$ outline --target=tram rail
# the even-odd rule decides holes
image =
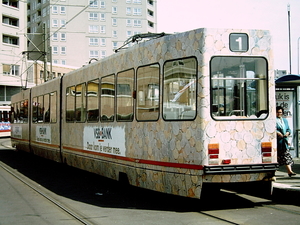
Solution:
[[[45,190],[43,190],[42,186],[36,184],[18,172],[7,165],[0,161],[0,167],[6,171],[8,173],[37,193],[52,203],[57,207],[62,210],[67,214],[71,216],[74,219],[82,224],[87,225],[92,225],[95,223],[92,223],[86,219],[85,220],[84,216],[72,209],[68,206],[64,204],[60,201],[56,199],[52,196],[49,194],[47,194]],[[1,144],[3,147],[2,143]]]

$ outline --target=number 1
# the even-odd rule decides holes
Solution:
[[[237,41],[239,45],[239,49],[241,52],[242,48],[242,37],[238,37],[240,38],[236,39],[236,43]]]

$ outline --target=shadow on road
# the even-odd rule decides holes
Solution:
[[[185,212],[196,212],[210,210],[245,208],[251,208],[256,206],[255,203],[231,193],[225,192],[221,192],[210,195],[205,198],[200,200],[180,197],[156,192],[130,186],[123,185],[119,182],[91,173],[87,172],[45,159],[26,153],[9,150],[0,150],[0,161],[1,161],[47,189],[57,194],[74,200],[101,207],[118,208],[126,208]]]

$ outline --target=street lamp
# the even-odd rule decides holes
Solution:
[[[300,74],[299,71],[299,59],[300,61],[299,52],[299,47],[300,37],[298,37],[298,76]]]
[[[291,74],[291,42],[290,27],[290,4],[287,5],[288,17],[288,26],[289,42],[289,74]]]

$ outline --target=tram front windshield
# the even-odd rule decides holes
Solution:
[[[266,59],[262,57],[231,57],[220,56],[216,57],[213,57],[210,63],[211,93],[211,109],[212,117],[217,120],[246,119],[265,119],[268,114],[268,67]]]

